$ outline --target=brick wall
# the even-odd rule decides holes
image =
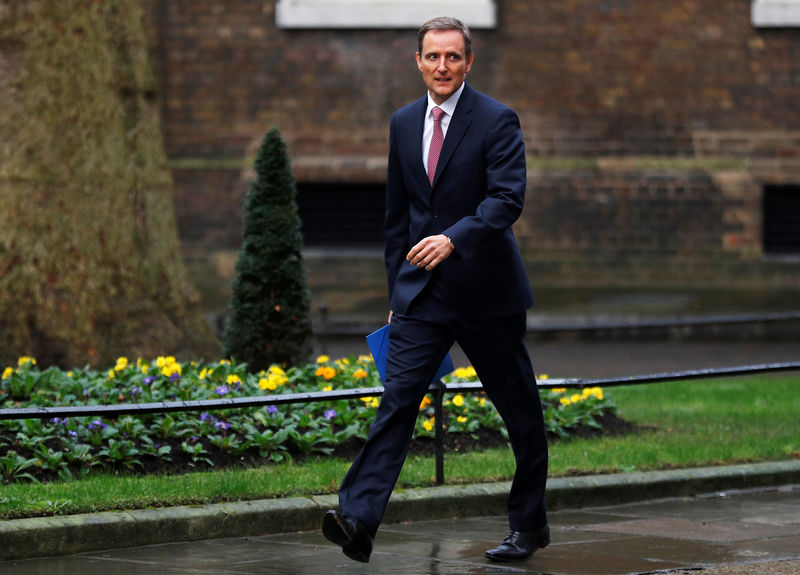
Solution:
[[[800,29],[754,29],[750,23],[750,0],[672,0],[668,2],[638,2],[630,0],[562,0],[555,2],[498,0],[498,29],[475,32],[476,60],[469,80],[475,87],[513,106],[520,113],[531,163],[528,207],[517,231],[532,273],[539,284],[652,285],[800,285],[800,265],[764,263],[760,245],[761,190],[764,182],[800,184]],[[248,177],[236,163],[249,155],[268,127],[278,125],[286,141],[298,181],[378,181],[382,178],[389,118],[394,109],[422,95],[423,87],[414,61],[415,33],[411,30],[278,30],[274,23],[274,0],[142,0],[160,82],[166,146],[174,167],[179,227],[185,249],[197,262],[237,250],[241,202]],[[379,258],[353,260],[354,284],[384,290]],[[325,274],[310,260],[311,282],[325,290]]]

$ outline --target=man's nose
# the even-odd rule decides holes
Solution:
[[[446,69],[446,59],[447,58],[443,57],[439,59],[437,69],[440,71],[445,71]]]

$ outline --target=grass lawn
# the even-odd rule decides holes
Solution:
[[[550,445],[550,476],[638,471],[800,458],[800,374],[788,374],[650,384],[605,390],[618,403],[621,417],[642,427],[638,433],[627,436],[560,440]],[[179,476],[96,476],[66,483],[13,484],[0,487],[0,519],[133,508],[334,493],[350,462],[332,458],[320,458],[300,464],[288,463],[257,468],[192,473]],[[445,476],[448,483],[470,483],[510,480],[515,465],[509,448],[470,453],[445,453]],[[407,488],[434,484],[434,460],[430,457],[415,456],[407,461],[397,486]]]

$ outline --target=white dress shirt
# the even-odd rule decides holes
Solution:
[[[425,117],[422,144],[422,158],[423,164],[427,174],[429,149],[432,138],[434,125],[432,111],[437,105],[428,92],[428,105]],[[464,82],[458,90],[443,103],[437,106],[445,111],[440,120],[443,135],[446,139],[447,130],[451,119],[464,88]]]

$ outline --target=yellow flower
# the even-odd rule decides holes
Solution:
[[[18,358],[18,367],[21,367],[27,364],[36,365],[36,359],[32,357],[28,356],[22,356]]]
[[[108,372],[108,374],[107,378],[110,380],[115,378],[115,371],[112,369],[111,368]]]
[[[368,376],[367,372],[363,369],[358,369],[353,373],[353,377],[357,379],[365,378]]]
[[[571,404],[572,403],[570,399],[566,397],[563,397],[559,399],[561,405],[567,406]]]
[[[540,376],[539,374],[539,379],[542,380],[547,380],[549,379],[549,375],[545,374],[541,374]]]
[[[425,396],[422,400],[420,404],[420,410],[425,408],[429,406],[432,402],[432,401],[429,396]]]
[[[369,364],[374,363],[372,356],[368,355],[359,355],[356,362],[364,364]]]
[[[325,392],[332,391],[333,389],[332,385],[328,385],[323,388],[324,393]]]
[[[146,364],[144,364],[140,366],[140,369],[143,374],[147,374],[149,370],[149,366]]]
[[[278,386],[274,380],[270,378],[261,378],[258,383],[259,387],[263,390],[275,391]]]
[[[231,361],[227,359],[221,359],[219,362],[220,365],[231,365]]]
[[[116,362],[114,369],[117,372],[124,370],[128,365],[128,359],[125,357],[119,357]]]
[[[156,359],[156,364],[163,376],[170,377],[175,374],[181,375],[182,371],[182,367],[176,360],[174,356],[161,356]]]
[[[325,355],[321,355],[317,357],[316,362],[317,363],[326,363],[330,361],[330,360],[329,356]]]
[[[580,394],[573,394],[570,398],[571,403],[575,403],[579,402],[584,399],[584,396]]]
[[[6,367],[2,375],[2,379],[8,379],[14,372],[14,370],[10,367]]]
[[[464,402],[464,398],[462,394],[458,394],[453,397],[452,403],[457,406],[459,407],[463,406]]]
[[[454,376],[458,378],[465,379],[473,378],[477,375],[475,369],[471,366],[466,367],[458,368],[453,372]]]
[[[263,390],[267,390],[274,391],[280,386],[288,382],[288,377],[282,368],[276,365],[272,365],[267,371],[263,371],[259,374],[262,376],[259,382],[259,387]]]
[[[479,402],[481,407],[484,407],[486,403],[486,398],[484,397],[482,397]]]
[[[466,422],[467,421],[467,417],[463,416],[458,416],[457,418],[457,422],[462,423]]]
[[[180,375],[182,371],[181,365],[176,363],[162,367],[161,372],[165,377],[170,377],[175,374]]]
[[[227,383],[232,385],[239,384],[243,381],[241,379],[238,375],[234,374],[230,374],[229,376],[228,374],[226,381]]]
[[[423,426],[425,430],[430,431],[433,429],[434,425],[434,417],[423,422]]]
[[[208,375],[209,371],[207,368],[203,368],[200,373],[198,377],[200,378],[198,379],[206,379],[207,375]]]
[[[380,402],[379,398],[370,396],[368,397],[362,397],[361,400],[365,403],[366,407],[378,408]]]
[[[67,374],[68,377],[71,378],[73,377],[73,371],[68,371]]]
[[[553,388],[551,391],[556,394],[561,394],[566,392],[566,388]]]
[[[315,375],[323,377],[325,380],[329,380],[333,378],[336,374],[336,370],[334,368],[326,366],[321,366],[315,371]]]

